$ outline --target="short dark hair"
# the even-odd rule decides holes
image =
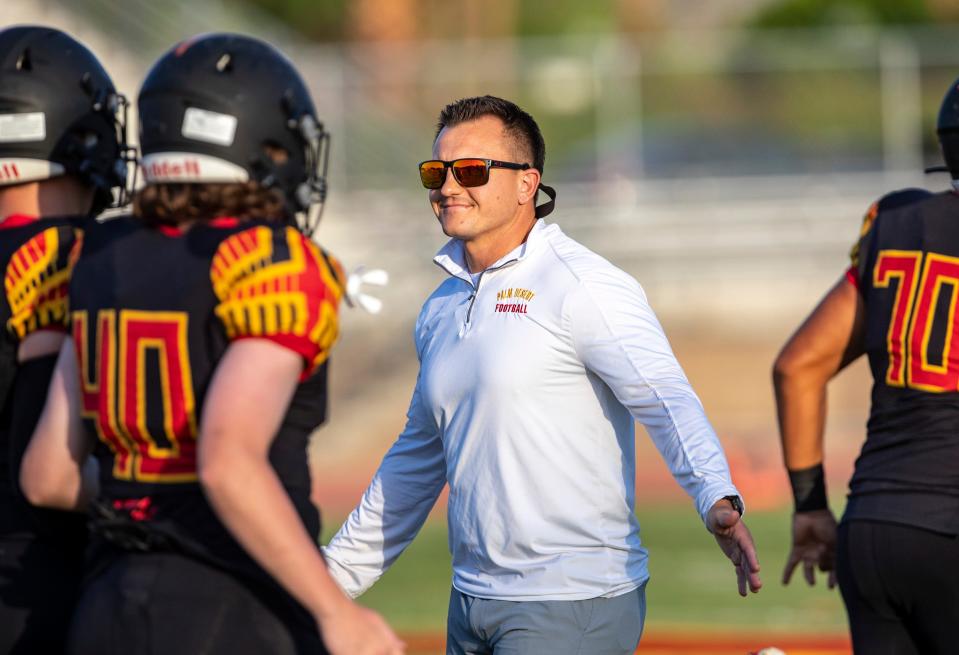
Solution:
[[[540,129],[533,117],[513,102],[489,95],[459,99],[449,104],[440,112],[434,141],[443,129],[486,116],[493,116],[500,119],[504,124],[506,131],[522,151],[531,158],[532,166],[542,174],[545,162],[545,143]]]

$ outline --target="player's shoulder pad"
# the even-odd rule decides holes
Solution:
[[[342,263],[336,256],[332,255],[329,251],[322,247],[317,247],[318,250],[333,279],[339,287],[340,295],[344,294],[347,286],[348,276]]]
[[[67,319],[69,282],[83,243],[83,232],[68,223],[59,223],[44,228],[25,241],[12,255],[4,272],[4,289],[11,311],[11,316],[6,327],[21,340],[38,329],[64,329]]]
[[[891,192],[881,197],[877,202],[877,207],[878,211],[892,211],[921,201],[934,196],[935,194],[925,189],[917,188],[906,188]]]
[[[84,253],[96,253],[121,241],[142,230],[148,229],[142,222],[130,215],[118,215],[103,220],[91,219],[82,222],[83,242]]]
[[[241,287],[251,296],[287,292],[291,287],[276,287],[275,284],[293,284],[296,288],[330,294],[337,302],[342,294],[342,288],[332,258],[325,256],[317,245],[291,226],[257,225],[228,235],[220,243],[212,259],[210,273],[214,291],[222,302]]]
[[[918,188],[907,188],[888,193],[872,203],[863,218],[859,236],[861,238],[868,234],[881,214],[902,209],[936,195],[927,190]]]
[[[210,278],[214,292],[220,301],[215,311],[225,327],[228,338],[257,337],[275,338],[289,344],[315,364],[319,364],[334,341],[338,332],[337,311],[343,291],[332,265],[313,242],[292,227],[286,226],[258,225],[227,235],[219,245],[211,261]]]

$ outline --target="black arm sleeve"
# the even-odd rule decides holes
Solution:
[[[44,406],[50,381],[57,361],[57,353],[28,360],[19,364],[10,398],[12,415],[8,450],[9,474],[14,483],[19,479],[19,470],[21,461]]]
[[[57,353],[25,361],[19,364],[11,395],[12,411],[8,448],[8,472],[20,505],[24,508],[32,529],[37,533],[53,536],[66,548],[72,548],[82,553],[86,538],[86,518],[84,514],[31,507],[20,492],[19,483],[20,464],[45,404],[49,385],[58,357]]]

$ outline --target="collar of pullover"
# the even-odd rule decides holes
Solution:
[[[466,259],[465,249],[462,241],[458,239],[451,239],[439,250],[433,260],[436,264],[450,275],[470,282],[470,274]],[[489,271],[503,266],[512,261],[519,261],[525,258],[545,236],[547,227],[542,219],[537,219],[534,224],[525,242],[492,264],[485,270]]]

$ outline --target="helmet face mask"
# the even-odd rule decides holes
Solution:
[[[126,99],[117,92],[110,78],[97,59],[87,48],[63,32],[46,27],[18,26],[0,31],[0,186],[41,181],[62,175],[72,175],[95,190],[93,214],[109,206],[119,206],[127,201],[132,184],[127,175],[127,164],[136,159],[126,139]]]
[[[148,183],[233,183],[253,181],[265,188],[281,191],[291,221],[296,217],[298,227],[308,235],[315,229],[325,197],[329,138],[318,118],[306,85],[289,60],[272,46],[254,38],[231,34],[214,34],[195,37],[176,46],[154,63],[141,88],[138,100],[143,174]]]
[[[321,125],[317,124],[309,114],[304,114],[300,119],[298,127],[306,143],[307,179],[296,188],[295,195],[296,214],[298,227],[308,236],[312,236],[319,224],[325,204],[327,189],[327,175],[330,147],[330,134],[323,130]]]

